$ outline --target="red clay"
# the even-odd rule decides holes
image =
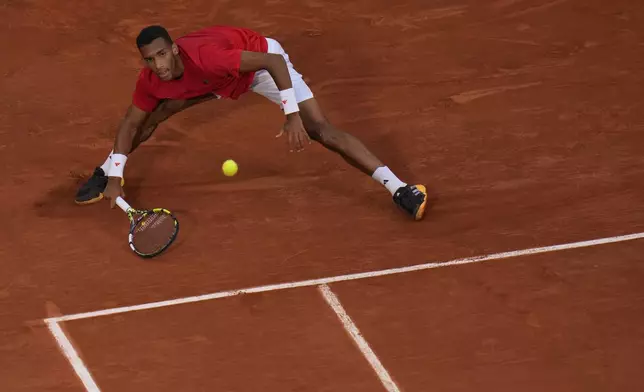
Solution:
[[[404,391],[435,390],[455,392],[478,390],[489,391],[608,391],[644,389],[644,381],[639,377],[644,349],[644,332],[638,326],[644,322],[644,296],[641,288],[644,265],[640,262],[644,243],[638,242],[492,262],[484,264],[442,269],[331,286],[365,337]]]
[[[183,306],[122,315],[94,320],[83,320],[70,324],[70,332],[83,352],[97,383],[108,391],[179,390],[199,391],[204,390],[245,391],[252,390],[328,391],[347,390],[364,392],[379,390],[381,386],[368,364],[338,324],[337,318],[314,289],[300,289]],[[101,344],[96,345],[96,336],[101,336]]]
[[[155,2],[133,1],[102,4],[68,2],[51,7],[27,1],[12,1],[0,6],[3,61],[0,101],[0,197],[4,220],[0,235],[0,380],[8,391],[83,391],[69,366],[45,330],[25,328],[25,322],[46,317],[45,302],[52,301],[66,314],[230,289],[362,271],[644,231],[644,210],[637,208],[644,195],[641,162],[644,58],[639,54],[644,31],[642,6],[631,1],[527,0],[406,2],[392,6],[391,1],[327,2],[317,1]],[[328,116],[336,125],[359,136],[405,181],[427,183],[433,204],[424,222],[411,222],[395,208],[384,188],[346,165],[341,159],[316,145],[299,154],[289,154],[284,140],[273,138],[283,121],[278,109],[264,99],[249,94],[237,102],[209,102],[174,117],[128,161],[125,191],[132,206],[164,206],[176,212],[183,225],[179,240],[167,255],[151,262],[138,259],[126,248],[126,216],[104,203],[80,208],[72,203],[78,180],[104,159],[130,97],[139,65],[133,39],[141,26],[158,21],[168,26],[175,35],[217,22],[245,26],[279,39],[312,87]],[[620,328],[591,330],[607,322],[634,326],[640,321],[642,274],[608,267],[599,273],[563,254],[539,257],[539,263],[555,263],[563,275],[576,269],[609,282],[629,278],[630,292],[610,285],[617,300],[592,323],[550,324],[549,335],[594,336],[610,332],[613,339],[601,342],[608,354],[590,377],[585,371],[590,362],[568,362],[569,369],[544,381],[551,390],[585,388],[590,379],[623,389],[636,389],[637,377],[610,382],[615,366],[630,375],[628,364],[643,360],[624,342],[635,336]],[[441,386],[457,388],[468,361],[450,361],[449,340],[440,354],[430,346],[401,348],[401,341],[382,342],[382,335],[392,326],[374,324],[358,310],[380,304],[367,301],[371,283],[359,282],[361,289],[341,292],[383,354],[381,358],[407,391],[426,391],[425,376],[439,369]],[[430,298],[435,272],[392,278],[391,300],[396,302],[408,330],[426,332],[426,322],[452,310],[464,317],[472,309],[491,309],[478,319],[492,335],[506,332],[518,321],[497,316],[498,305],[488,294],[466,296],[453,304],[447,297],[427,311],[405,301]],[[517,260],[488,267],[468,266],[439,273],[453,275],[453,287],[467,290],[477,272],[486,288],[516,281],[505,289],[508,298],[525,298],[543,282],[517,272]],[[158,320],[155,331],[171,340],[191,333],[161,322],[187,312],[179,309],[128,315],[129,334],[118,335],[126,342],[143,342],[150,320]],[[319,338],[338,348],[338,361],[346,354],[348,341],[338,322],[333,328],[323,302],[312,302],[300,323],[317,323]],[[96,320],[97,335],[90,337],[86,322],[68,328],[83,330],[82,350],[114,359],[128,347],[102,342],[104,324]],[[536,374],[548,374],[549,352],[545,347],[507,383],[521,384]],[[418,355],[442,355],[442,366],[428,370],[421,360],[398,364],[395,350],[422,350]],[[194,321],[185,328],[224,328],[221,317],[196,310],[235,306],[226,303],[193,305],[204,326]],[[618,244],[599,251],[618,267],[637,263],[628,245]],[[572,309],[564,291],[539,310],[547,320]],[[189,358],[178,358],[151,380],[173,371],[178,380],[203,380],[204,374],[178,367]],[[518,336],[512,341],[519,353],[551,340]],[[235,178],[222,177],[219,164],[229,157],[241,164]],[[99,357],[87,364],[108,383],[113,370]],[[489,367],[476,374],[482,382],[504,373],[504,367]],[[599,291],[578,291],[577,303],[599,301]],[[580,344],[569,344],[567,357],[594,355]],[[437,333],[463,327],[456,316],[443,322]],[[364,374],[365,365],[354,350],[355,366],[347,377]],[[294,377],[291,368],[272,368],[279,377]],[[278,317],[265,319],[277,334]],[[305,358],[306,352],[291,352],[289,360]],[[234,386],[244,390],[252,375]],[[303,378],[292,383],[314,389]],[[240,351],[238,360],[255,361]],[[328,369],[310,377],[323,379]],[[304,289],[302,300],[313,294]]]

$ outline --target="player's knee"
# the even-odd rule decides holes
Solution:
[[[335,148],[340,147],[341,143],[342,136],[341,132],[337,131],[328,121],[324,120],[325,121],[318,121],[308,125],[306,129],[310,137],[314,140],[324,145]]]
[[[323,122],[316,122],[318,121],[314,122],[305,123],[305,128],[310,138],[317,141],[321,141],[321,140],[324,124]]]

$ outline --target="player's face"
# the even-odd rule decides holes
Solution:
[[[175,76],[176,64],[176,57],[178,54],[178,49],[175,44],[170,44],[162,38],[157,38],[149,44],[140,48],[141,55],[149,68],[156,73],[159,78],[163,80],[171,80]]]

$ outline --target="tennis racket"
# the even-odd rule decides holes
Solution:
[[[155,208],[147,210],[143,210],[133,209],[120,195],[115,202],[128,216],[130,222],[130,226],[128,240],[130,248],[139,256],[145,258],[150,258],[158,255],[165,251],[175,240],[179,231],[179,222],[171,212],[163,208]]]

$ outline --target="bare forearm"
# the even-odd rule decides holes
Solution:
[[[267,65],[266,69],[272,77],[280,92],[282,103],[288,119],[299,118],[299,112],[297,108],[296,99],[289,71],[286,62],[282,56],[273,54]]]
[[[125,119],[120,125],[115,139],[114,146],[114,153],[119,154],[128,155],[132,151],[133,143],[134,138],[137,132],[137,128],[131,124]]]
[[[119,180],[122,176],[127,157],[135,147],[134,140],[137,133],[137,127],[133,126],[126,118],[120,124],[114,143],[113,152],[110,159],[111,163],[108,172],[109,180],[112,182]]]
[[[273,54],[270,59],[266,68],[269,73],[275,82],[275,83],[279,90],[284,90],[292,88],[292,84],[290,76],[286,62],[282,56]]]
[[[131,153],[133,149],[136,136],[143,124],[151,118],[150,114],[142,111],[133,106],[130,106],[127,111],[124,117],[120,122],[114,144],[113,153],[127,155]]]
[[[131,104],[126,114],[120,123],[114,143],[113,152],[110,157],[110,164],[108,170],[108,175],[111,180],[118,177],[122,177],[126,161],[134,146],[134,140],[140,127],[145,121],[149,117],[149,113],[142,111]]]

